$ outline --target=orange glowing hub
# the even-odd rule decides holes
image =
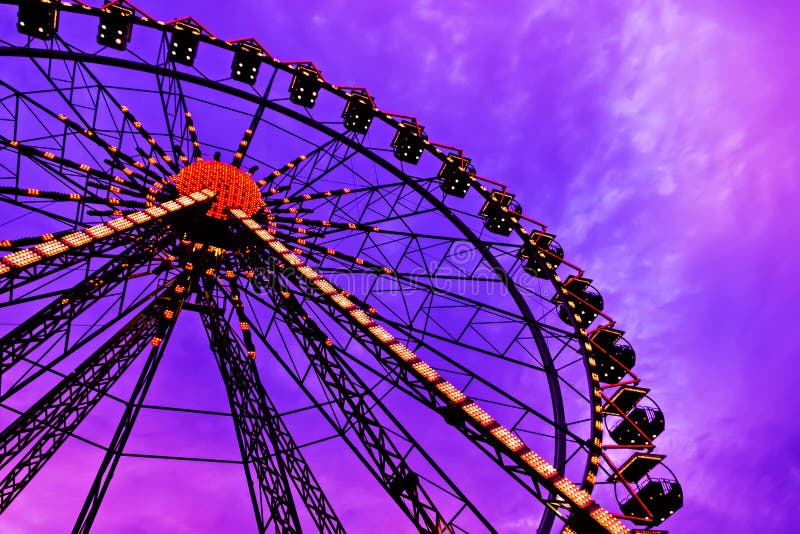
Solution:
[[[228,209],[237,208],[252,216],[264,205],[259,188],[253,180],[251,175],[229,164],[216,161],[197,161],[185,167],[174,177],[179,194],[187,195],[205,188],[212,190],[217,194],[213,203],[206,215],[219,219],[228,219]]]

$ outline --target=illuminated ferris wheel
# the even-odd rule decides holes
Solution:
[[[103,502],[121,465],[133,458],[168,464],[228,462],[242,474],[259,532],[358,531],[339,510],[352,506],[337,485],[362,484],[375,494],[369,514],[402,518],[419,532],[503,532],[493,498],[521,499],[538,532],[653,532],[682,505],[681,488],[653,444],[665,428],[664,416],[634,372],[636,356],[583,269],[569,262],[548,227],[527,215],[504,184],[481,176],[462,150],[430,140],[417,118],[380,110],[366,88],[336,86],[311,62],[280,62],[254,39],[223,41],[191,17],[162,23],[124,0],[95,8],[80,2],[0,1],[0,21],[8,36],[0,42],[0,196],[3,230],[0,263],[0,389],[0,525],[50,467],[75,460],[63,451],[77,441],[100,452],[69,528],[86,533],[103,518]],[[132,450],[129,441],[139,419],[153,411],[227,420],[235,458]],[[224,411],[205,410],[202,397],[151,402],[148,396],[159,368],[170,365],[175,340],[195,324],[204,331],[195,359],[212,361],[226,404]],[[354,467],[346,481],[329,477],[331,458]]]

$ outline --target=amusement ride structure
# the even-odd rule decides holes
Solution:
[[[481,176],[463,150],[432,141],[416,118],[380,110],[367,89],[332,84],[312,62],[278,61],[255,39],[224,41],[191,17],[161,23],[125,0],[94,7],[77,1],[0,1],[2,75],[0,79],[0,196],[3,231],[0,262],[0,381],[0,523],[48,468],[70,441],[90,442],[83,430],[106,401],[120,408],[107,440],[91,444],[102,453],[69,530],[87,533],[100,517],[117,468],[133,454],[126,446],[143,412],[172,410],[208,417],[198,397],[196,406],[147,404],[147,396],[160,365],[170,360],[170,341],[190,319],[202,325],[209,349],[194,356],[213,360],[227,398],[227,412],[259,532],[345,532],[348,525],[328,477],[318,476],[320,445],[353,462],[390,506],[420,532],[501,532],[490,494],[523,493],[536,532],[593,533],[659,532],[663,522],[682,505],[681,488],[653,444],[665,428],[664,416],[634,372],[637,357],[583,269],[569,262],[548,227],[528,216],[503,183]],[[292,419],[300,412],[326,433],[326,439],[307,440]],[[465,482],[466,461],[497,483],[483,488]],[[212,459],[136,453],[163,462]]]

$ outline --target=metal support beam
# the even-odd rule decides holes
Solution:
[[[153,379],[179,315],[192,282],[191,273],[186,270],[177,281],[173,288],[187,288],[179,293],[175,289],[169,294],[164,295],[158,300],[164,307],[160,321],[161,330],[156,335],[161,341],[154,344],[128,402],[112,439],[107,449],[97,474],[84,502],[72,532],[77,533],[86,533],[90,531],[111,481]]]
[[[64,291],[46,306],[31,316],[0,339],[0,376],[43,344],[68,329],[71,322],[87,309],[107,295],[147,262],[151,261],[170,239],[165,233],[142,236],[142,241],[129,248],[114,259],[93,272],[83,281]]]
[[[158,334],[163,305],[156,303],[138,315],[51,390],[0,433],[0,467],[5,465],[32,443],[30,448],[0,482],[0,514],[4,511],[22,491],[135,360],[144,349]]]
[[[379,419],[374,406],[388,414],[381,401],[335,351],[332,342],[319,325],[310,318],[294,295],[288,292],[281,292],[272,286],[270,292],[274,302],[274,310],[294,333],[294,337],[308,359],[319,382],[344,415],[344,420],[327,418],[343,439],[351,440],[347,436],[350,432],[361,444],[368,456],[358,454],[359,458],[373,474],[378,482],[418,529],[423,532],[448,532],[463,531],[454,522],[455,517],[468,508],[489,531],[495,531],[478,510],[436,464],[398,421],[392,417],[396,429],[392,434]],[[442,478],[451,496],[457,503],[453,517],[445,518],[425,488],[425,481],[411,468],[406,459],[413,455],[418,455],[426,459]],[[304,377],[291,366],[283,364],[283,359],[261,331],[251,326],[254,333],[267,346],[298,385],[310,396],[310,393],[304,385]],[[409,446],[402,452],[392,437],[398,433]]]
[[[212,299],[212,288],[206,289],[207,309],[201,316],[227,390],[255,510],[259,531],[264,532],[272,521],[279,532],[300,532],[299,520],[288,482],[290,477],[321,532],[344,533],[343,529],[328,500],[302,456],[261,382],[253,359],[241,348],[220,308]]]

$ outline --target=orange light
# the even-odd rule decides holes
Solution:
[[[365,312],[359,309],[350,311],[350,315],[363,326],[371,326],[374,322]]]
[[[106,237],[115,233],[114,229],[110,228],[104,224],[91,227],[83,231],[88,235],[97,239]]]
[[[462,407],[463,411],[472,419],[482,426],[486,427],[495,421],[493,418],[479,406],[473,402],[470,402]]]
[[[440,375],[432,368],[426,363],[422,361],[418,361],[412,364],[412,368],[424,378],[429,382],[435,382],[440,379]]]
[[[454,403],[459,404],[465,401],[466,397],[461,391],[457,389],[450,383],[446,381],[442,381],[436,385],[437,389],[447,396],[450,401]]]
[[[508,448],[514,452],[518,452],[524,448],[524,443],[515,435],[503,426],[499,426],[489,431]]]
[[[51,257],[60,254],[69,250],[68,246],[60,242],[56,241],[38,245],[34,247],[33,251],[34,250],[42,256],[45,257]]]
[[[233,208],[239,208],[249,216],[255,213],[264,206],[260,190],[249,174],[234,166],[216,161],[197,161],[181,169],[175,178],[175,184],[180,194],[187,195],[202,189],[206,189],[217,192],[215,200],[208,212],[208,216],[219,219],[227,219],[229,210]]]
[[[164,217],[169,211],[160,206],[154,206],[143,211],[154,218]]]
[[[66,236],[61,239],[61,241],[71,247],[79,247],[84,245],[92,241],[91,237],[83,232],[76,232]]]
[[[558,474],[558,471],[545,460],[533,451],[528,450],[519,457],[526,463],[539,473],[539,474],[548,479]]]
[[[32,250],[22,250],[3,257],[3,262],[12,267],[18,268],[27,266],[40,260],[43,256]]]

